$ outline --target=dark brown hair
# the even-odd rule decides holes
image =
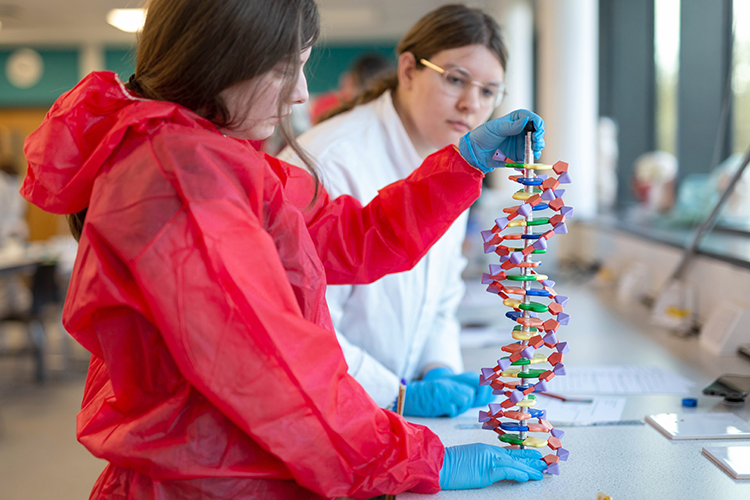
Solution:
[[[401,40],[396,49],[397,56],[409,51],[414,55],[419,69],[425,68],[419,61],[421,58],[429,59],[441,51],[477,44],[484,46],[497,57],[504,71],[505,70],[508,56],[499,25],[493,18],[481,10],[458,4],[443,6],[429,13],[419,20]],[[368,89],[361,93],[354,99],[345,103],[323,116],[321,121],[349,110],[356,106],[375,100],[388,90],[395,90],[398,86],[398,76],[393,73],[372,84]]]
[[[314,0],[149,0],[144,29],[139,36],[136,54],[136,71],[127,84],[128,88],[146,98],[177,103],[214,122],[218,127],[231,128],[240,124],[241,117],[230,115],[219,93],[232,86],[263,75],[282,64],[285,75],[289,75],[284,84],[278,106],[279,115],[293,92],[300,65],[300,53],[315,42],[319,35],[319,14]],[[319,176],[313,161],[296,142],[287,118],[280,123],[281,135],[306,165],[314,178],[316,188],[312,204],[318,195]],[[79,239],[85,216],[84,212],[69,216],[69,224],[75,237]]]

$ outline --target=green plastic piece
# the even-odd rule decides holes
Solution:
[[[537,281],[537,276],[535,275],[526,276],[520,275],[509,275],[505,278],[512,281]]]
[[[528,331],[531,333],[535,333],[538,332],[538,328],[536,327],[528,327]],[[523,331],[524,326],[518,325],[513,328],[513,331]]]
[[[549,218],[547,217],[545,218],[541,218],[536,220],[526,221],[527,226],[534,226],[541,225],[545,224],[549,222]]]
[[[547,250],[545,249],[536,249],[531,252],[533,254],[543,254],[547,252]],[[510,248],[511,251],[518,252],[523,250],[523,248]]]
[[[511,366],[526,365],[530,364],[530,359],[521,358],[520,359],[514,362],[513,361]],[[509,357],[510,356],[505,356],[501,358],[499,359],[508,359]]]
[[[539,313],[543,313],[548,311],[548,306],[540,303],[535,302],[531,302],[528,304],[523,303],[519,304],[519,308],[523,310],[528,310]]]
[[[543,192],[542,189],[537,188],[533,188],[532,193],[534,194],[538,194]],[[526,189],[521,189],[516,192],[517,193],[526,193],[528,192],[524,190]]]
[[[523,439],[521,439],[519,435],[515,434],[504,434],[497,437],[500,441],[516,445],[520,445],[523,443]]]
[[[542,369],[531,369],[527,372],[520,372],[517,374],[519,378],[536,378],[538,377],[546,370]],[[535,400],[537,399],[531,395],[526,396]]]

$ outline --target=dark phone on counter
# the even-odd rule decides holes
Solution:
[[[750,391],[750,376],[730,374],[726,374],[721,376],[707,387],[703,389],[703,394],[708,395],[725,397],[725,398],[741,400],[745,398]]]

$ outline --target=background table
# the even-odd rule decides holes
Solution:
[[[455,499],[521,499],[594,500],[598,491],[610,495],[614,500],[677,499],[750,499],[750,480],[734,480],[700,453],[704,446],[750,445],[750,439],[670,441],[649,424],[576,427],[558,427],[566,433],[562,440],[563,446],[570,451],[570,460],[561,463],[561,476],[545,476],[543,480],[524,483],[501,481],[485,489],[442,492],[428,496],[409,493],[398,495],[398,500]],[[621,420],[643,420],[646,415],[657,413],[733,412],[745,420],[750,420],[750,402],[738,408],[723,405],[721,398],[707,397],[700,394],[702,388],[723,373],[750,374],[750,360],[739,355],[715,356],[701,349],[697,337],[679,338],[648,325],[648,310],[640,304],[621,306],[613,304],[607,291],[574,284],[558,283],[556,291],[571,298],[566,310],[571,314],[571,324],[559,330],[559,340],[568,342],[571,350],[565,357],[565,366],[638,365],[659,366],[697,382],[689,396],[699,399],[697,408],[682,408],[682,395],[628,395]],[[413,422],[426,425],[438,434],[446,446],[475,442],[500,444],[493,433],[476,427],[467,429],[469,422],[475,422],[476,409],[472,409],[472,418],[436,419],[408,418]],[[467,370],[495,366],[497,358],[503,355],[499,346],[464,349],[464,359]],[[510,321],[498,319],[499,331],[510,331]],[[478,318],[487,319],[487,311],[475,311]],[[505,312],[498,300],[498,316]],[[550,390],[554,393],[555,379],[550,382]]]

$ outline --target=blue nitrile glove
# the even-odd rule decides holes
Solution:
[[[431,370],[425,374],[422,380],[427,381],[441,379],[449,379],[472,387],[475,391],[475,398],[471,407],[480,407],[485,406],[494,400],[495,398],[492,394],[493,389],[489,385],[483,386],[479,386],[479,374],[472,372],[466,372],[459,374],[455,374],[450,368],[444,367],[439,367]]]
[[[426,380],[410,382],[406,390],[404,404],[404,415],[420,417],[454,417],[470,408],[475,400],[475,390],[469,386],[449,379]]]
[[[524,128],[531,119],[537,131],[533,133],[532,149],[535,159],[539,159],[544,145],[544,121],[537,115],[530,111],[521,109],[497,119],[491,120],[471,131],[461,138],[459,142],[459,151],[465,160],[486,174],[493,170],[503,162],[494,160],[493,156],[498,149],[507,157],[520,163],[524,160],[525,146],[525,137]]]
[[[506,479],[522,482],[530,480],[541,480],[543,476],[542,472],[547,466],[545,462],[541,460],[542,455],[538,450],[522,449],[506,449],[486,444],[476,443],[445,448],[445,458],[440,474],[440,483],[441,489],[468,489],[485,487],[495,482]]]

